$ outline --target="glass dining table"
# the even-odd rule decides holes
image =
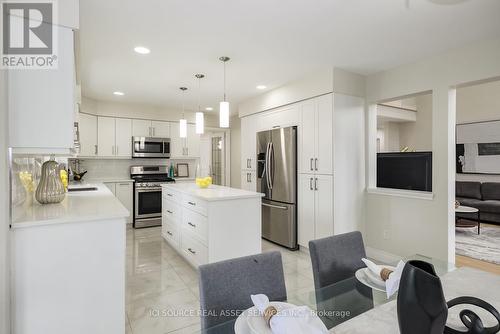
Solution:
[[[396,299],[397,293],[392,296],[388,299],[385,292],[368,287],[362,283],[353,275],[353,276],[337,283],[318,289],[313,289],[296,293],[292,292],[288,294],[286,302],[292,304],[299,306],[305,305],[311,308],[318,316],[329,330],[340,324],[378,306]],[[437,274],[441,276],[457,268],[450,263],[420,255],[413,255],[403,259],[404,261],[415,260],[422,260],[433,264]],[[236,319],[232,319],[218,325],[204,330],[199,333],[208,334],[247,334],[245,333],[235,332],[235,327]],[[389,263],[388,265],[396,266],[398,263]]]

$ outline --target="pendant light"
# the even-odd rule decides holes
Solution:
[[[203,134],[204,132],[204,114],[201,110],[201,79],[205,77],[205,75],[201,74],[196,74],[195,76],[198,80],[199,81],[198,102],[198,110],[195,115],[196,115],[196,125],[195,129],[196,134]]]
[[[182,102],[182,117],[179,122],[179,137],[182,138],[186,138],[187,136],[187,121],[185,117],[185,93],[187,89],[186,87],[180,87],[180,89],[183,93]]]
[[[229,126],[229,102],[226,101],[226,62],[230,60],[230,58],[225,56],[219,58],[219,60],[223,62],[224,66],[224,98],[222,102],[220,102],[219,119],[219,126],[222,128],[228,128]]]

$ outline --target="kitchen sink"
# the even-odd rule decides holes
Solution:
[[[68,192],[72,192],[89,191],[96,191],[99,189],[96,187],[79,187],[75,188],[68,188]]]

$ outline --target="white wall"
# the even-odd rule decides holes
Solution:
[[[237,115],[232,117],[230,121],[231,131],[231,156],[230,163],[231,169],[230,182],[230,186],[236,188],[241,188],[241,126],[241,120]]]
[[[454,216],[455,180],[455,126],[456,122],[454,86],[500,76],[500,40],[492,40],[465,46],[461,48],[411,64],[369,76],[367,80],[367,98],[369,105],[427,91],[433,91],[432,133],[433,137],[433,190],[434,196],[432,200],[411,198],[373,193],[367,194],[366,231],[365,240],[368,246],[394,254],[407,255],[418,253],[454,262],[455,254]],[[374,108],[370,107],[368,111],[367,144],[370,148],[367,159],[367,173],[370,185],[374,185],[376,129],[372,128]]]
[[[81,111],[86,113],[103,116],[149,119],[168,121],[177,122],[181,117],[182,113],[181,108],[173,110],[150,105],[97,100],[85,97],[83,96],[82,101]],[[205,127],[218,127],[218,113],[214,111],[212,112],[205,112]],[[195,123],[195,117],[194,112],[186,112],[185,115],[189,123]]]
[[[494,81],[486,83],[457,88],[457,124],[496,120],[500,120],[500,81]],[[468,174],[456,174],[457,180],[464,181],[495,182],[500,182],[500,175]]]
[[[0,333],[10,333],[10,318],[9,313],[10,309],[9,278],[9,260],[10,256],[9,251],[9,209],[10,205],[9,201],[8,164],[7,139],[8,134],[7,103],[6,82],[7,78],[6,71],[0,71],[0,190],[0,280]]]

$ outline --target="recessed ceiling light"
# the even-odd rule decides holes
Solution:
[[[264,85],[257,85],[256,88],[260,90],[261,90],[268,88]]]
[[[134,48],[134,50],[136,53],[143,54],[148,54],[150,53],[150,49],[147,48],[142,46],[138,46]]]
[[[208,111],[213,111],[213,108],[211,107],[206,107],[205,110]]]
[[[120,91],[116,91],[112,93],[115,95],[120,96],[126,95],[122,92]]]

